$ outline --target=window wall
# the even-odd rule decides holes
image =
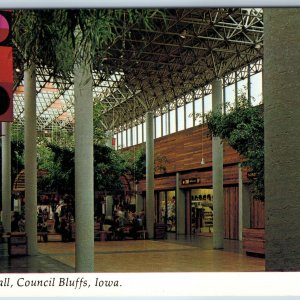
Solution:
[[[162,132],[163,136],[168,135],[169,133],[169,113],[164,113],[162,116]]]
[[[155,138],[157,138],[161,137],[162,133],[162,118],[161,116],[157,116],[156,118],[155,116]]]
[[[137,126],[134,126],[132,129],[132,139],[133,145],[134,145],[138,144],[137,139]]]
[[[212,112],[212,94],[211,94],[204,96],[204,100],[203,98],[204,104],[204,114],[206,114],[210,112],[211,110]]]
[[[137,134],[138,134],[137,142],[138,144],[143,143],[143,124],[139,124],[138,126],[138,130]]]
[[[202,124],[205,120],[204,115],[212,110],[212,102],[211,87],[207,86],[200,91],[195,92],[193,97],[189,96],[187,102],[180,99],[169,104],[160,111],[156,112],[154,120],[154,136],[157,138],[196,126]],[[224,103],[223,111],[226,112],[231,107],[235,107],[239,97],[243,93],[248,101],[253,105],[257,105],[261,104],[263,100],[262,93],[262,81],[261,62],[247,67],[239,71],[227,75],[223,80],[223,89]],[[117,140],[116,143],[118,149],[131,146],[142,143],[146,141],[145,123],[141,123],[115,134]]]
[[[185,113],[185,127],[186,129],[192,127],[193,127],[194,121],[193,123],[194,113],[193,106],[193,102],[190,102],[185,105],[186,108]]]
[[[202,124],[204,122],[203,115],[203,102],[202,98],[195,99],[194,104],[194,110],[195,122],[195,126]]]
[[[180,131],[185,129],[185,106],[182,106],[177,108],[177,131]]]
[[[170,130],[169,132],[170,134],[176,132],[176,121],[177,123],[176,114],[176,110],[174,109],[172,110],[171,110],[169,114],[170,116]]]

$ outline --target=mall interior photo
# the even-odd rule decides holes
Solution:
[[[300,271],[300,155],[299,127],[300,123],[300,83],[298,79],[300,52],[300,8],[199,8],[140,9],[0,9],[0,96],[1,148],[0,273],[75,272],[241,272]]]

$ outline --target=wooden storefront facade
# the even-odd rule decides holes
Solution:
[[[163,158],[164,164],[161,168],[156,168],[154,184],[156,204],[156,210],[159,210],[159,199],[162,191],[176,191],[176,173],[179,178],[178,184],[185,196],[186,235],[193,233],[191,217],[192,219],[192,208],[193,192],[203,189],[213,189],[212,178],[212,140],[206,125],[195,127],[156,139],[154,145],[155,151],[155,157]],[[225,143],[223,145],[224,152],[223,169],[224,197],[224,206],[225,234],[224,238],[229,239],[239,239],[239,164],[241,159],[237,152]],[[252,209],[257,215],[252,217],[252,222],[258,223],[263,217],[262,207],[258,203],[252,204]],[[146,184],[144,179],[138,183],[137,189],[139,194],[146,195]],[[247,185],[247,179],[246,172],[243,172],[243,182]]]

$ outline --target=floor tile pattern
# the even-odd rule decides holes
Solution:
[[[240,242],[225,240],[224,250],[214,250],[212,246],[212,238],[199,236],[187,237],[178,237],[174,236],[169,236],[167,240],[131,240],[119,241],[95,242],[95,272],[209,272],[265,272],[265,260],[261,258],[248,256],[242,251]],[[74,272],[75,268],[75,242],[63,243],[58,240],[52,242],[44,243],[42,242],[38,243],[39,255],[35,256],[20,257],[10,258],[7,254],[7,244],[0,244],[0,273],[55,272]]]

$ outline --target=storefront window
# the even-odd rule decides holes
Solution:
[[[193,189],[191,192],[191,218],[192,232],[196,234],[203,233],[208,233],[212,232],[213,224],[213,189]]]
[[[176,230],[176,202],[175,191],[168,191],[167,194],[167,231],[171,232],[175,232]]]
[[[159,209],[158,216],[159,222],[166,224],[168,233],[169,232],[175,232],[176,230],[176,202],[175,191],[161,191],[163,192],[159,192]]]
[[[159,206],[158,217],[159,223],[166,223],[166,192],[160,192],[159,195]]]

